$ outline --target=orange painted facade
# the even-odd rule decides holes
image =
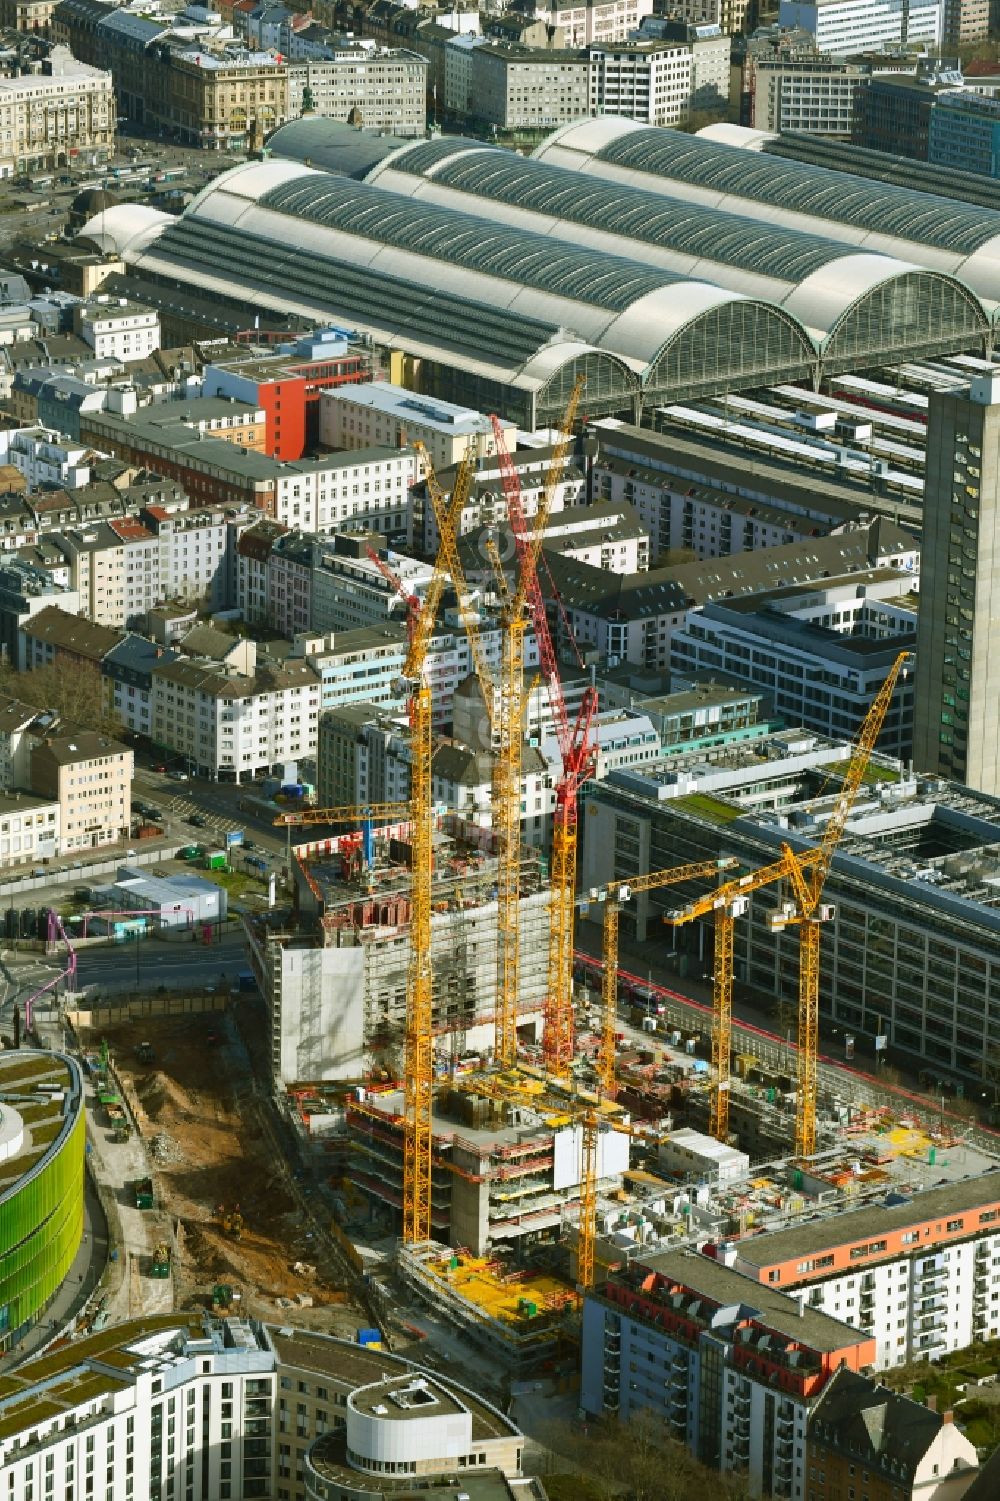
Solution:
[[[752,1266],[737,1253],[740,1269],[762,1282],[777,1288],[792,1287],[844,1273],[863,1271],[870,1266],[916,1254],[931,1252],[977,1235],[1000,1232],[1000,1200],[988,1200],[975,1208],[954,1212],[953,1216],[928,1219],[915,1216],[910,1224],[861,1238],[835,1243],[839,1217],[830,1218],[829,1225],[831,1243],[821,1249],[804,1253],[797,1257]]]

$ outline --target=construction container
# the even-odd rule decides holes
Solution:
[[[369,1327],[357,1329],[356,1341],[359,1346],[370,1348],[381,1348],[382,1342],[381,1331],[376,1328]]]
[[[212,851],[205,854],[203,868],[207,870],[226,870],[228,866],[227,854],[223,851]]]
[[[161,1279],[169,1278],[170,1271],[170,1251],[167,1244],[160,1242],[154,1251],[150,1273],[151,1277]]]
[[[137,1181],[133,1184],[133,1188],[136,1210],[152,1210],[154,1206],[154,1196],[152,1179],[148,1177]]]

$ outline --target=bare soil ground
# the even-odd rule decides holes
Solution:
[[[266,1102],[257,1095],[248,1056],[230,1016],[212,1015],[150,1020],[108,1029],[83,1041],[96,1047],[105,1036],[153,1164],[157,1201],[174,1220],[176,1252],[172,1266],[177,1307],[204,1302],[216,1283],[229,1283],[241,1294],[241,1310],[272,1321],[284,1320],[345,1334],[363,1320],[311,1231],[309,1220],[297,1205],[287,1169],[270,1134]],[[244,1224],[239,1240],[226,1231],[222,1217],[239,1209]],[[138,1042],[151,1044],[154,1061],[143,1066],[135,1056]],[[296,1262],[308,1269],[295,1272]]]

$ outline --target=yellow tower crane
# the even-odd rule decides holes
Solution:
[[[529,522],[524,509],[519,476],[508,451],[501,423],[491,417],[512,534],[518,557],[519,571],[513,596],[506,592],[502,617],[504,640],[501,680],[500,747],[499,763],[503,780],[501,817],[520,828],[521,749],[523,708],[524,638],[529,624],[533,626],[563,760],[553,824],[550,926],[543,1047],[547,1064],[556,1075],[566,1076],[572,1054],[572,954],[576,871],[577,793],[580,785],[593,771],[593,756],[588,737],[597,694],[588,687],[575,725],[570,727],[538,572],[545,530],[555,492],[564,470],[585,381],[580,377],[573,387],[542,488],[535,517]],[[519,859],[509,861],[501,882],[501,902],[506,915],[500,918],[500,941],[513,959],[517,951]],[[502,993],[507,1022],[502,1057],[512,1060],[516,1050],[516,991],[507,983]]]
[[[712,1033],[712,1081],[710,1089],[710,1133],[724,1143],[728,1138],[731,1077],[731,1042],[734,932],[736,918],[746,913],[749,896],[754,892],[791,876],[796,857],[788,851],[780,860],[726,883],[683,907],[665,914],[663,921],[675,927],[714,912],[713,1016]],[[814,852],[809,852],[798,858],[805,866],[817,857]]]
[[[798,1050],[795,1151],[801,1157],[815,1153],[818,1058],[819,942],[820,924],[833,916],[833,909],[821,903],[822,892],[834,852],[844,830],[881,729],[901,671],[909,653],[900,653],[870,708],[858,734],[839,795],[819,845],[798,854],[784,844],[781,859],[723,886],[679,910],[664,915],[666,923],[683,924],[714,911],[715,919],[712,1132],[719,1140],[727,1139],[729,1104],[734,920],[746,912],[748,896],[780,880],[789,880],[795,897],[770,918],[773,932],[798,923],[800,927]]]
[[[433,1054],[432,893],[433,874],[432,701],[425,670],[430,643],[447,580],[446,549],[442,545],[424,598],[407,597],[409,647],[398,689],[407,694],[410,735],[410,799],[412,880],[409,971],[408,976],[404,1057],[403,1241],[407,1244],[426,1242],[431,1237],[431,1195]],[[452,536],[461,516],[462,492],[454,495],[441,529],[442,537]]]
[[[584,1292],[594,1287],[599,1137],[601,1119],[599,1108],[601,1099],[613,1100],[616,1096],[615,1047],[620,908],[634,895],[690,880],[706,879],[737,864],[733,857],[721,857],[627,878],[609,885],[598,892],[597,900],[604,900],[602,1010],[601,1036],[598,1054],[598,1108],[589,1107],[582,1116],[581,1145],[580,1216],[578,1225],[577,1284]]]
[[[832,858],[842,836],[890,706],[898,678],[911,653],[901,651],[875,697],[855,739],[852,755],[832,812],[826,824],[814,858],[808,864],[784,845],[795,901],[772,916],[771,930],[779,932],[789,925],[799,925],[799,987],[797,1099],[795,1153],[807,1158],[816,1151],[816,1117],[819,1029],[820,947],[821,924],[832,917],[835,910],[821,899]]]
[[[498,678],[489,668],[481,637],[478,614],[473,607],[456,537],[439,524],[445,509],[445,499],[424,446],[418,442],[428,488],[441,531],[442,544],[482,694],[491,740],[496,733],[499,743],[492,756],[493,824],[498,846],[498,935],[495,1028],[495,1056],[504,1068],[513,1063],[516,1050],[516,1021],[519,990],[519,953],[520,777],[522,725],[519,706],[515,707],[517,722],[514,728],[504,718],[511,711],[504,692],[508,638],[503,634],[501,671]],[[456,486],[463,475],[461,466]]]
[[[613,1099],[616,1093],[615,1072],[615,1048],[619,938],[619,922],[621,906],[633,896],[683,882],[705,879],[736,866],[739,862],[733,857],[723,856],[641,875],[623,878],[619,883],[609,883],[604,896],[602,1005],[602,1026],[598,1060],[599,1089],[602,1097]]]

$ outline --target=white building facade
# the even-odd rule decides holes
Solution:
[[[549,25],[563,29],[566,47],[583,47],[593,43],[606,43],[624,42],[638,29],[644,17],[653,15],[653,0],[607,0],[603,3],[586,3],[582,5],[560,5],[557,0],[547,6],[543,0],[535,0],[535,16]]]
[[[305,661],[291,661],[276,666],[258,666],[252,674],[239,672],[228,664],[190,659],[156,665],[152,673],[152,732],[154,740],[168,747],[203,774],[225,781],[239,782],[255,774],[316,753],[319,706],[319,678]]]
[[[108,294],[99,294],[73,310],[77,331],[99,358],[112,358],[125,362],[143,359],[160,347],[160,325],[157,310]]]
[[[869,50],[922,42],[933,48],[939,44],[942,32],[942,6],[939,0],[920,0],[912,5],[906,0],[780,0],[779,21],[783,28],[799,27],[812,34],[818,51],[854,54]]]
[[[620,115],[649,125],[672,126],[686,122],[694,111],[725,112],[728,102],[731,40],[723,34],[691,42],[650,41],[626,45],[596,45],[589,47],[591,113]]]

